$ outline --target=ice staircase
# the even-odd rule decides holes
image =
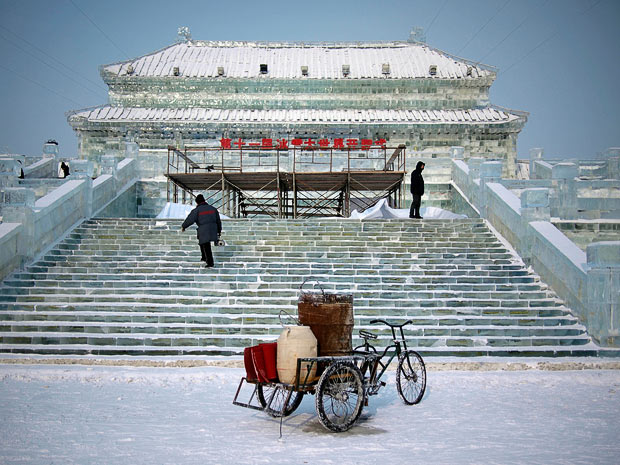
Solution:
[[[278,316],[280,309],[295,314],[300,284],[311,275],[320,281],[326,291],[354,294],[355,344],[359,328],[380,332],[379,344],[390,342],[388,333],[368,323],[378,317],[396,322],[413,321],[406,331],[410,346],[426,356],[559,356],[598,355],[600,350],[591,340],[585,329],[554,294],[504,246],[481,219],[450,220],[224,220],[225,247],[214,248],[216,268],[203,268],[194,231],[180,232],[180,220],[130,219],[94,219],[84,222],[39,261],[6,279],[0,288],[0,354],[185,356],[189,355],[240,355],[244,347],[277,338],[282,329]]]

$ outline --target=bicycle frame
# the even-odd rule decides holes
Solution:
[[[369,394],[376,394],[378,385],[382,377],[390,364],[395,357],[399,357],[403,351],[406,353],[408,349],[404,335],[403,327],[411,322],[410,320],[399,326],[395,326],[390,324],[384,320],[372,320],[371,324],[377,322],[383,323],[391,329],[392,335],[392,344],[388,345],[383,351],[383,353],[374,360],[364,362],[360,369],[365,376],[367,369],[369,372],[369,385],[373,388],[372,392],[369,388]],[[364,344],[355,348],[354,355],[361,347],[367,353],[377,353],[376,347],[369,343],[369,338],[364,338]],[[394,349],[386,363],[383,362],[383,358],[387,356],[389,351]],[[396,328],[398,328],[400,339],[397,337]],[[381,366],[381,371],[377,374],[379,366]]]

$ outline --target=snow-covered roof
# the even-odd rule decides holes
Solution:
[[[155,122],[159,121],[174,122],[217,122],[240,123],[259,123],[326,124],[399,123],[455,124],[506,123],[519,119],[520,115],[492,107],[464,110],[315,110],[311,109],[265,110],[193,108],[153,108],[115,107],[108,105],[96,108],[78,111],[69,116],[69,121],[86,120],[90,122]]]
[[[493,68],[452,56],[421,43],[400,42],[320,44],[192,41],[174,44],[163,49],[135,59],[103,66],[102,75],[141,77],[175,77],[175,67],[179,77],[210,78],[256,78],[260,77],[290,79],[354,79],[377,78],[407,79],[418,78],[455,79],[473,79],[481,77],[492,77],[496,74]],[[349,74],[344,76],[343,65],[349,65]],[[261,73],[261,65],[267,65],[266,73]],[[302,66],[307,68],[307,74],[302,73]]]

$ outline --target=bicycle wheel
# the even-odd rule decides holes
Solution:
[[[349,429],[358,419],[363,408],[365,396],[362,376],[360,370],[351,363],[343,362],[336,362],[327,367],[317,382],[315,403],[319,421],[328,429],[335,432],[343,432]]]
[[[409,350],[400,354],[398,365],[396,379],[397,389],[400,396],[405,404],[412,405],[417,404],[422,398],[424,394],[426,386],[426,371],[424,362],[421,356],[413,350]]]
[[[288,394],[287,390],[281,386],[267,385],[258,384],[257,389],[257,395],[259,402],[268,414],[273,417],[288,416],[298,408],[303,398],[304,394],[303,392],[293,391],[286,407],[283,412],[284,401],[285,402]]]

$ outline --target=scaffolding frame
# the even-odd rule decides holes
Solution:
[[[224,214],[232,218],[263,216],[275,218],[301,218],[334,216],[349,217],[353,208],[362,211],[377,203],[380,199],[387,198],[390,206],[400,209],[404,201],[403,183],[406,172],[406,148],[404,144],[397,147],[375,146],[362,149],[349,147],[341,148],[294,147],[283,149],[274,147],[230,148],[204,147],[187,147],[180,149],[168,146],[167,183],[167,201],[187,203],[195,197],[194,192],[201,191],[208,202],[217,207]]]

